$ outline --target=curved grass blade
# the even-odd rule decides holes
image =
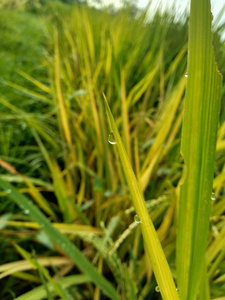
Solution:
[[[32,270],[33,268],[32,264],[29,261],[25,260],[19,260],[21,261],[16,261],[7,263],[0,266],[0,279],[1,279],[8,276],[12,274],[18,273],[23,271]],[[38,264],[44,266],[44,267],[49,266],[56,266],[67,265],[71,263],[71,261],[69,258],[63,257],[50,257],[52,256],[45,258],[38,258],[37,260]]]
[[[60,231],[60,232],[73,235],[99,235],[103,234],[103,233],[102,229],[90,226],[78,224],[57,223],[52,223],[52,225]],[[40,229],[40,225],[36,222],[10,221],[4,220],[0,220],[0,226],[4,224],[5,226],[9,226],[22,227],[36,229]]]
[[[189,34],[188,67],[187,87],[185,103],[185,110],[182,133],[182,142],[181,149],[187,169],[187,174],[185,182],[181,187],[180,196],[177,247],[177,271],[178,285],[180,292],[180,298],[184,300],[193,300],[197,298],[204,265],[204,260],[208,234],[214,167],[216,141],[218,120],[219,116],[221,92],[221,77],[216,67],[212,43],[212,38],[211,25],[212,17],[210,7],[210,0],[191,0],[191,8]]]
[[[179,299],[174,283],[168,264],[155,229],[147,210],[144,198],[139,187],[124,147],[115,122],[105,96],[104,96],[106,108],[111,128],[115,138],[116,143],[122,166],[124,171],[135,210],[140,220],[140,224],[146,248],[151,261],[151,264],[163,299],[168,300],[177,300]]]
[[[83,284],[89,282],[90,282],[90,278],[86,275],[72,275],[65,278],[60,278],[57,282],[61,287],[66,289],[67,288],[73,285]],[[46,298],[46,290],[44,286],[44,285],[38,287],[33,289],[30,291],[14,299],[15,300],[39,300],[45,298]],[[50,292],[53,292],[53,287],[52,283],[48,283],[46,284]]]
[[[39,223],[41,227],[48,235],[62,250],[66,254],[74,261],[78,268],[92,280],[92,282],[99,286],[102,291],[111,299],[120,300],[120,297],[109,281],[99,274],[96,268],[85,258],[81,252],[67,237],[63,235],[57,230],[37,207],[26,197],[18,192],[16,188],[11,184],[0,179],[0,187],[5,190],[10,198],[19,206],[24,210],[29,211],[29,214],[33,220]]]

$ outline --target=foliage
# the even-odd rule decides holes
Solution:
[[[187,61],[187,16],[178,20],[173,13],[152,13],[151,21],[146,22],[146,11],[134,17],[129,8],[118,11],[100,11],[83,6],[74,6],[55,3],[34,11],[1,9],[0,13],[4,21],[0,25],[0,33],[4,36],[0,62],[2,80],[0,102],[0,127],[1,179],[14,185],[14,201],[24,194],[45,216],[43,220],[51,223],[76,246],[98,271],[100,277],[111,283],[123,299],[160,299],[160,294],[155,291],[156,283],[140,232],[140,227],[134,220],[135,213],[117,151],[117,146],[108,143],[108,137],[111,130],[108,125],[102,92],[106,95],[140,188],[146,200],[146,205],[157,232],[169,265],[176,283],[175,260],[175,243],[177,231],[177,203],[182,180],[183,162],[180,156],[181,123],[183,116],[183,103],[187,78],[185,77]],[[43,293],[50,299],[57,295],[65,299],[106,299],[102,291],[85,276],[79,281],[80,272],[75,263],[66,257],[62,247],[39,226],[33,214],[26,207],[22,209],[12,204],[12,193],[7,193],[8,188],[0,192],[1,198],[0,203],[3,214],[0,221],[2,242],[0,275],[2,279],[1,299],[26,297],[26,292],[33,289],[32,299],[41,299]],[[212,299],[224,295],[223,275],[224,241],[224,163],[225,133],[224,114],[222,110],[218,132],[215,174],[213,184],[216,200],[212,204],[208,244],[205,267]],[[224,44],[217,30],[214,41],[219,70],[224,71]],[[55,286],[50,278],[57,279]],[[49,258],[52,263],[46,263],[45,258]],[[27,269],[22,268],[26,259]],[[205,284],[199,289],[204,290]],[[223,86],[223,100],[225,91]]]

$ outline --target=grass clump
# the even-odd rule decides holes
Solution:
[[[12,64],[15,78],[5,70],[3,91],[0,98],[1,112],[1,202],[2,214],[1,221],[1,239],[4,244],[2,249],[0,275],[5,288],[1,292],[1,299],[35,299],[60,297],[64,299],[151,299],[160,299],[161,295],[155,291],[157,284],[153,272],[165,269],[156,267],[148,257],[149,245],[143,242],[141,231],[143,224],[137,224],[129,189],[138,185],[140,193],[145,199],[145,214],[148,210],[172,274],[162,277],[161,281],[157,278],[162,295],[166,300],[170,289],[176,294],[175,286],[167,283],[170,276],[178,285],[183,299],[194,299],[198,295],[203,299],[216,299],[224,294],[223,275],[224,196],[224,141],[225,129],[222,108],[217,140],[215,176],[213,181],[211,164],[210,174],[216,199],[212,206],[206,260],[200,264],[205,268],[202,283],[196,281],[196,287],[188,295],[184,292],[189,284],[180,275],[183,269],[180,255],[176,264],[176,243],[177,227],[186,229],[178,215],[179,190],[184,189],[185,171],[188,154],[184,153],[184,164],[180,154],[181,129],[186,83],[191,80],[185,77],[187,62],[187,42],[188,18],[177,20],[172,13],[153,13],[150,21],[146,23],[146,11],[134,17],[131,10],[123,9],[117,12],[92,9],[84,5],[51,5],[51,11],[44,6],[32,12],[20,11],[20,15],[15,11],[2,9],[0,13],[11,17],[19,25],[24,15],[36,25],[26,30],[25,24],[16,28],[26,39],[14,36],[15,44],[6,37],[4,42],[12,47],[8,54],[3,51]],[[29,53],[31,60],[16,68],[14,57],[18,58],[14,46],[21,40],[21,56],[26,52],[33,32],[37,33],[37,43]],[[128,168],[123,168],[119,159],[123,143],[127,154],[126,163],[131,165],[137,180],[129,185],[129,179],[126,175]],[[111,129],[108,125],[102,92],[104,93],[116,121]],[[215,42],[215,53],[224,53],[224,45],[217,31]],[[113,129],[117,145],[108,144],[108,136]],[[216,140],[216,119],[213,132],[212,153]],[[219,67],[223,73],[224,56],[220,55]],[[116,127],[123,138],[118,152],[118,135]],[[180,211],[185,211],[184,200],[180,201]],[[186,255],[184,261],[187,265],[191,258]],[[203,253],[196,253],[196,258],[204,257]],[[208,222],[210,206],[204,221]],[[5,27],[12,26],[5,18]],[[27,264],[27,269],[22,268],[25,259]],[[186,247],[183,241],[177,247]],[[12,201],[24,207],[14,206]],[[187,277],[191,274],[187,266]],[[140,220],[142,211],[137,213]],[[207,236],[206,225],[203,230]],[[46,263],[47,257],[52,263]]]

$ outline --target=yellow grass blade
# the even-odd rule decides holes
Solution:
[[[50,88],[39,81],[32,77],[28,74],[20,70],[19,72],[18,70],[18,73],[29,81],[31,82],[39,88],[45,92],[49,94],[52,94],[52,90]]]
[[[107,102],[106,98],[104,98],[108,117],[109,118],[110,126],[114,135],[115,140],[121,162],[126,178],[129,188],[134,207],[137,214],[136,220],[140,225],[144,241],[151,263],[157,282],[159,286],[162,297],[166,300],[174,300],[179,299],[170,270],[163,251],[158,237],[151,220],[146,207],[145,201],[142,194],[137,182],[121,139],[115,122]]]

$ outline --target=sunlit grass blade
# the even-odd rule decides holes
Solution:
[[[30,270],[34,269],[33,265],[28,261],[26,260],[21,260],[19,261],[11,262],[0,266],[0,279],[18,272]],[[37,261],[40,265],[47,267],[48,266],[57,266],[66,265],[70,263],[72,261],[68,258],[62,257],[49,257],[45,258],[38,258]]]
[[[19,206],[24,210],[24,209],[29,211],[29,214],[33,220],[39,223],[41,227],[45,231],[55,244],[56,244],[61,248],[63,252],[69,256],[75,263],[81,271],[89,277],[95,284],[101,288],[104,293],[115,300],[120,299],[120,297],[109,281],[106,280],[103,276],[99,274],[96,268],[86,259],[78,248],[68,240],[68,238],[60,233],[56,228],[54,228],[50,222],[44,215],[28,198],[21,194],[19,194],[16,188],[10,184],[0,179],[0,185],[2,189],[6,190],[9,197]]]
[[[204,265],[204,258],[208,234],[214,166],[216,139],[220,105],[221,89],[221,77],[216,67],[212,45],[212,38],[211,25],[212,17],[210,9],[210,0],[201,1],[191,0],[191,8],[189,34],[188,61],[188,68],[187,87],[185,103],[185,110],[183,126],[181,151],[184,158],[184,162],[187,168],[187,175],[184,183],[181,187],[179,209],[178,235],[177,244],[177,270],[178,286],[180,290],[180,298],[183,300],[193,300],[197,298]]]
[[[77,224],[57,223],[53,223],[51,224],[61,232],[73,235],[88,235],[86,234],[92,235],[96,235],[103,234],[103,232],[101,229],[90,226],[83,225]],[[30,228],[35,229],[39,229],[41,228],[39,224],[37,222],[33,222],[11,221],[1,221],[0,219],[0,224],[4,224],[9,226],[22,227]],[[1,270],[1,266],[0,268]]]
[[[106,108],[111,128],[114,135],[118,151],[123,169],[129,188],[132,199],[137,215],[140,220],[140,224],[145,244],[148,254],[150,258],[152,267],[163,298],[164,299],[175,299],[173,300],[179,299],[175,286],[171,273],[158,237],[151,220],[148,212],[146,206],[144,198],[139,187],[127,155],[121,139],[115,122],[110,109],[107,102],[106,98],[104,96]]]

